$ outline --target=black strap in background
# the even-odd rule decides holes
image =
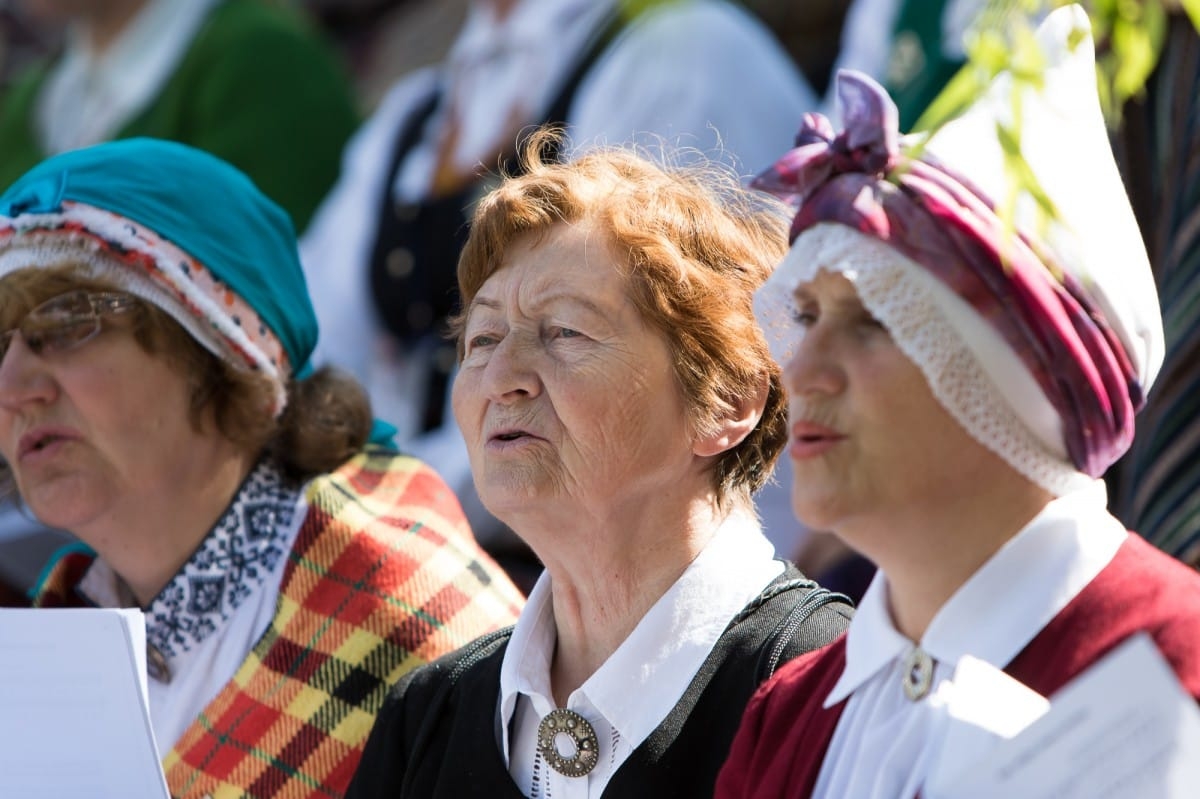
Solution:
[[[442,102],[442,91],[437,87],[417,106],[399,129],[390,157],[379,203],[378,223],[369,263],[370,294],[386,329],[411,351],[426,341],[432,362],[421,414],[422,432],[440,428],[445,416],[445,396],[456,361],[455,345],[448,338],[447,318],[458,310],[457,260],[469,232],[469,213],[488,176],[481,175],[453,194],[412,203],[395,201],[393,186],[401,165],[422,137],[423,130]],[[570,71],[543,117],[543,124],[563,124],[580,84],[617,34],[625,27],[626,19],[619,6]],[[503,165],[507,174],[520,174],[519,160],[510,156]],[[556,151],[544,154],[551,159],[559,156]],[[530,125],[525,135],[539,127]]]
[[[777,627],[768,647],[760,658],[757,679],[761,684],[772,676],[780,664],[803,652],[815,650],[837,635],[823,623],[809,623],[814,613],[821,608],[833,604],[852,606],[851,600],[845,595],[833,592],[821,586],[811,588],[802,601],[794,605]]]

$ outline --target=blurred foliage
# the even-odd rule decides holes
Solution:
[[[1039,21],[1052,10],[1070,4],[1070,0],[987,0],[977,22],[966,35],[967,63],[913,127],[917,131],[932,131],[959,114],[975,100],[1001,71],[1012,71],[1015,82],[1038,86],[1046,61],[1034,38],[1034,31]],[[1168,13],[1182,9],[1200,32],[1200,0],[1079,0],[1090,16],[1097,55],[1097,79],[1102,109],[1111,128],[1119,126],[1121,110],[1127,101],[1139,95],[1158,60],[1165,34]]]
[[[1043,84],[1047,58],[1035,38],[1036,25],[1052,10],[1070,4],[1070,0],[987,0],[978,20],[965,37],[966,64],[922,114],[912,129],[921,138],[927,137],[971,106],[1001,72],[1010,71],[1015,85],[1039,89]],[[1078,0],[1090,17],[1096,49],[1097,86],[1102,111],[1111,130],[1117,130],[1125,103],[1141,93],[1159,58],[1167,26],[1168,14],[1182,10],[1200,32],[1200,0]],[[1006,168],[1013,179],[1013,190],[1008,198],[997,198],[1001,217],[1011,221],[1018,195],[1027,195],[1037,204],[1044,221],[1056,217],[1054,206],[1021,153],[1021,92],[1012,92],[1011,121],[997,121],[996,133],[1004,154]],[[1072,47],[1082,41],[1086,32],[1081,30],[1068,44]]]
[[[1163,0],[1090,0],[1089,13],[1093,20],[1093,33],[1098,45],[1097,62],[1098,78],[1102,107],[1111,127],[1119,125],[1120,111],[1126,101],[1138,94],[1153,70],[1161,50],[1166,28],[1167,11]]]

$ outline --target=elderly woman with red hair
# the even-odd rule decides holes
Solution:
[[[459,372],[453,390],[453,410],[467,442],[475,484],[487,507],[527,542],[546,567],[513,631],[480,640],[462,652],[403,679],[380,717],[349,794],[354,797],[617,797],[709,795],[746,700],[778,663],[834,639],[845,626],[850,605],[775,558],[755,516],[751,494],[766,481],[784,440],[785,410],[778,372],[752,314],[751,297],[785,248],[786,209],[719,170],[672,171],[622,150],[599,150],[566,164],[543,162],[536,137],[526,151],[527,172],[502,183],[479,203],[458,271],[464,307],[458,319]]]
[[[906,798],[943,795],[952,771],[972,765],[947,755],[960,662],[988,664],[1000,685],[999,670],[1046,697],[1136,633],[1148,633],[1187,693],[1200,698],[1200,576],[1124,529],[1107,511],[1102,473],[1129,447],[1137,412],[1162,360],[1162,330],[1154,286],[1141,239],[1115,168],[1098,106],[1088,18],[1075,6],[1049,16],[1039,36],[1050,63],[1043,90],[1022,89],[1006,74],[970,112],[934,135],[920,156],[897,136],[895,107],[876,83],[853,73],[838,76],[847,129],[836,137],[824,118],[808,117],[794,148],[757,182],[797,203],[790,252],[756,299],[756,310],[777,345],[789,398],[794,510],[804,521],[834,533],[880,567],[845,637],[789,664],[752,700],[718,784],[717,797]],[[1014,220],[997,212],[988,196],[1004,200],[1009,176],[996,135],[996,120],[1019,105],[1021,150],[1055,208],[1056,216],[1036,229],[1020,203]],[[1070,762],[1062,761],[1064,779],[1079,780]]]

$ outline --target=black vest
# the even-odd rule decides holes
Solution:
[[[440,427],[444,417],[444,396],[456,361],[455,344],[448,339],[447,318],[458,310],[457,261],[468,234],[470,214],[476,201],[486,189],[487,175],[482,175],[455,193],[414,203],[397,202],[392,191],[397,172],[413,148],[419,143],[424,127],[442,101],[440,90],[436,88],[410,115],[400,129],[387,168],[369,271],[371,296],[387,330],[410,349],[423,339],[434,342],[430,379],[421,414],[421,429],[427,431]],[[573,67],[543,117],[542,124],[564,124],[575,93],[587,73],[626,22],[619,10],[611,17]],[[516,158],[509,158],[504,167],[507,174],[516,175],[520,170]]]
[[[712,796],[716,778],[737,730],[743,710],[757,687],[782,663],[837,639],[845,629],[853,612],[848,600],[807,580],[791,566],[732,620],[671,713],[612,775],[603,796],[624,799],[676,797],[695,799]],[[504,764],[496,739],[500,668],[511,628],[484,637],[462,649],[406,675],[392,691],[380,712],[345,799],[523,799]]]

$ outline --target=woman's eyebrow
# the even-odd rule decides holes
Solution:
[[[488,298],[476,296],[468,306],[467,311],[468,316],[474,310],[479,307],[497,310],[501,307],[499,301]]]
[[[535,307],[542,307],[557,304],[566,304],[579,306],[599,316],[607,318],[612,315],[611,309],[605,309],[588,296],[564,290],[552,291],[538,298]]]

